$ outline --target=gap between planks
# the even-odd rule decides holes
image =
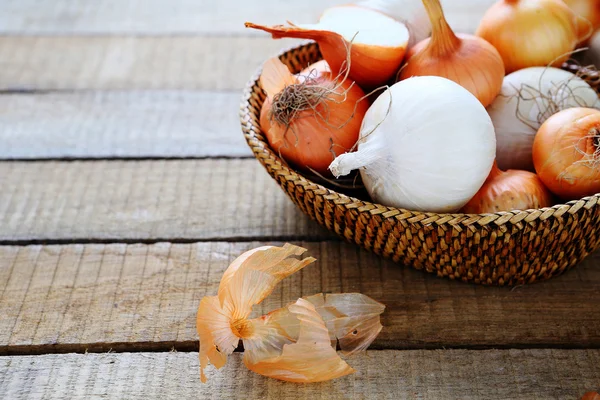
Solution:
[[[215,243],[134,245],[0,246],[0,334],[0,354],[35,354],[57,352],[168,350],[172,348],[188,350],[197,345],[195,318],[198,305],[202,296],[215,294],[223,273],[232,260],[248,249],[275,243],[262,241],[245,243]],[[256,307],[256,314],[261,315],[294,301],[299,297],[319,293],[363,293],[387,305],[382,322],[385,328],[374,343],[374,348],[385,349],[448,348],[598,348],[600,344],[600,320],[597,315],[597,306],[600,302],[600,281],[599,256],[595,254],[567,274],[549,281],[512,289],[471,285],[444,279],[395,264],[343,242],[297,243],[308,249],[306,255],[314,256],[318,261],[284,280],[266,300]]]
[[[88,343],[43,345],[35,346],[25,345],[11,346],[4,350],[0,349],[0,357],[7,356],[21,357],[26,356],[36,356],[54,354],[101,354],[124,353],[155,353],[178,352],[198,352],[200,343],[196,341],[168,342],[134,342],[112,343]],[[400,351],[429,350],[465,350],[474,351],[509,350],[600,350],[600,345],[588,345],[566,344],[555,345],[541,344],[532,344],[520,345],[516,344],[500,345],[484,345],[472,346],[467,344],[463,345],[449,345],[430,343],[422,345],[393,345],[376,343],[369,346],[369,351],[383,351],[387,350]],[[240,343],[233,353],[244,353],[243,343]],[[338,345],[337,350],[341,350]]]

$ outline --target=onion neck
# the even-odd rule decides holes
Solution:
[[[506,4],[515,5],[520,1],[518,0],[504,0],[504,1]]]
[[[428,49],[439,57],[442,57],[450,54],[456,51],[460,47],[461,41],[454,33],[447,22],[444,15],[440,0],[422,0],[430,20],[432,27],[432,35],[431,40],[428,46]]]
[[[506,172],[503,171],[499,168],[496,160],[495,159],[490,173],[487,178],[486,182],[493,180],[498,177],[505,174]]]

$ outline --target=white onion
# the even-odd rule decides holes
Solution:
[[[364,0],[357,3],[358,5],[380,11],[399,21],[404,23],[407,27],[410,33],[410,37],[408,45],[409,48],[420,41],[429,37],[432,30],[430,21],[423,4],[421,0]]]
[[[570,72],[552,67],[532,67],[513,72],[505,77],[500,95],[496,99],[487,109],[493,122],[497,138],[497,160],[499,168],[503,170],[516,169],[534,171],[532,155],[533,142],[536,134],[542,123],[556,112],[569,108],[580,106],[594,108],[598,107],[598,95],[587,83]]]
[[[338,156],[329,167],[333,174],[337,177],[359,168],[366,188],[374,201],[384,205],[419,211],[442,212],[455,212],[465,205],[480,189],[490,172],[494,161],[496,145],[494,130],[490,117],[477,98],[461,86],[445,78],[430,76],[424,76],[407,79],[395,84],[387,91],[381,94],[368,111],[363,121],[359,143],[357,151]]]

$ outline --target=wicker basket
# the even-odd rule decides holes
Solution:
[[[244,135],[255,156],[299,208],[318,223],[347,240],[375,253],[400,263],[444,277],[486,285],[520,285],[548,279],[563,273],[574,266],[600,247],[600,194],[546,209],[475,215],[425,213],[383,206],[341,193],[307,178],[291,168],[271,150],[259,127],[259,115],[265,96],[258,81],[260,72],[250,80],[245,90],[240,115]],[[284,52],[279,57],[295,73],[322,58],[316,43],[308,43]]]

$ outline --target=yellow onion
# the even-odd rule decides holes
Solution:
[[[502,57],[507,74],[525,68],[535,66],[561,66],[563,62],[567,60],[579,41],[578,32],[577,15],[561,0],[500,0],[489,9],[484,16],[475,34],[494,45]]]
[[[300,169],[307,171],[312,170],[324,175],[328,174],[328,166],[336,156],[351,150],[358,139],[362,121],[369,107],[362,89],[348,78],[333,75],[326,61],[322,60],[310,66],[295,77],[276,56],[265,63],[260,80],[267,97],[261,110],[260,125],[272,149],[285,160]]]
[[[581,18],[578,22],[578,37],[583,38],[581,45],[585,45],[588,41],[589,37],[600,28],[600,0],[564,0],[567,5]]]
[[[488,178],[479,191],[462,210],[464,213],[473,214],[478,214],[520,210],[537,209],[552,206],[553,196],[536,174],[528,171],[515,170],[501,171],[495,162]]]
[[[439,76],[452,80],[472,92],[486,108],[494,100],[500,91],[504,76],[504,67],[502,59],[495,48],[483,39],[472,35],[462,34],[457,35],[452,31],[445,18],[439,0],[423,0],[432,25],[432,37],[421,41],[410,50],[407,56],[407,62],[400,75],[401,80],[416,76]]]
[[[350,47],[350,67],[349,78],[356,82],[364,89],[373,89],[387,83],[397,72],[404,58],[410,35],[406,25],[378,11],[355,5],[348,5],[329,8],[324,12],[317,24],[297,24],[268,26],[246,23],[246,27],[262,30],[271,34],[273,38],[297,38],[314,40],[318,43],[324,59],[328,62],[334,74],[339,74],[348,61],[348,51]]]
[[[558,196],[566,200],[574,200],[600,193],[600,110],[578,107],[564,110],[554,115],[544,122],[537,133],[533,146],[533,161],[537,172],[540,178],[549,189]]]

